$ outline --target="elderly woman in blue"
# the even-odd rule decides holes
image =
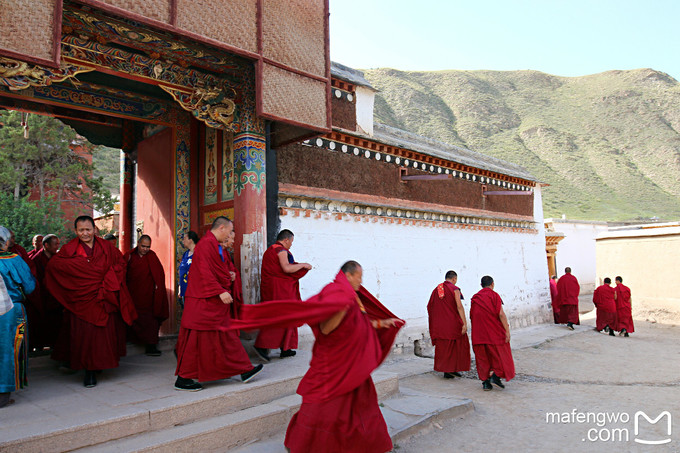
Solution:
[[[7,251],[11,233],[4,227],[0,226],[0,271],[6,292],[0,296],[5,296],[0,304],[0,408],[11,403],[10,394],[18,388],[23,388],[27,382],[26,376],[28,353],[26,310],[22,303],[25,298],[25,294],[31,293],[35,288],[35,281],[28,266],[21,257]]]

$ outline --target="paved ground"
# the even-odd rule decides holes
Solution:
[[[449,420],[398,445],[395,452],[452,452],[456,451],[563,452],[680,452],[680,327],[637,322],[638,331],[629,338],[611,337],[594,331],[592,315],[585,318],[575,332],[528,348],[513,350],[518,375],[504,390],[482,391],[480,383],[471,373],[464,379],[444,380],[439,375],[429,374],[409,378],[404,384],[417,388],[428,388],[439,391],[447,388],[452,395],[473,399],[475,411],[459,419]],[[641,410],[653,420],[666,410],[672,417],[672,434],[668,437],[666,417],[652,425],[640,415],[639,432],[635,434],[635,413]],[[662,440],[670,438],[670,443],[659,445],[644,445],[635,440]],[[550,331],[563,332],[563,326],[550,326]],[[556,420],[551,413],[558,413],[560,421]]]

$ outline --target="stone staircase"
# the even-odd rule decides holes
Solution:
[[[139,354],[126,358],[120,369],[107,371],[95,389],[84,389],[79,376],[56,376],[43,370],[52,380],[42,381],[39,371],[35,406],[44,408],[53,404],[46,412],[61,413],[51,417],[17,398],[17,404],[0,412],[0,452],[41,452],[74,451],[83,452],[226,451],[234,449],[245,452],[284,451],[283,439],[288,422],[299,407],[302,398],[294,392],[307,367],[310,351],[300,351],[295,359],[274,359],[251,383],[243,384],[236,378],[208,384],[202,392],[179,392],[172,389],[173,378],[171,365],[175,358],[165,353],[161,363]],[[431,371],[433,361],[409,356],[387,361],[373,376],[382,410],[394,441],[412,435],[440,419],[458,416],[474,409],[471,400],[445,395],[433,395],[425,389],[416,389],[400,386],[400,379]],[[63,382],[68,382],[63,392],[73,392],[73,396],[56,394]],[[71,407],[63,404],[72,398],[77,400]],[[144,373],[139,371],[143,364],[151,368]],[[134,382],[137,387],[133,390],[126,389]],[[10,423],[5,423],[5,417],[13,417]],[[52,401],[45,399],[50,394]]]

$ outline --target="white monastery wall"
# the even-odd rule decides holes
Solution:
[[[426,307],[432,290],[443,281],[447,270],[452,269],[458,273],[458,284],[465,298],[463,303],[469,320],[470,299],[480,288],[480,278],[489,274],[495,279],[495,289],[501,296],[512,328],[547,322],[550,316],[548,277],[542,217],[537,223],[538,232],[494,231],[433,226],[404,225],[369,218],[346,215],[339,219],[333,215],[309,216],[288,214],[281,217],[281,227],[294,231],[295,241],[291,250],[297,262],[308,262],[314,267],[301,281],[301,294],[303,299],[310,297],[332,280],[344,262],[353,259],[362,264],[364,286],[395,314],[408,322],[397,340],[397,346],[412,347],[415,340],[429,338]],[[539,208],[535,214],[542,215],[539,190],[536,195]],[[311,331],[306,327],[299,330],[303,337]]]

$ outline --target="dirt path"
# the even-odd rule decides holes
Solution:
[[[513,351],[518,376],[503,390],[482,391],[480,381],[470,374],[470,378],[444,380],[440,373],[417,376],[407,381],[411,385],[449,391],[454,395],[470,398],[474,401],[475,411],[459,419],[450,420],[398,445],[396,452],[548,452],[680,452],[680,327],[638,322],[638,331],[629,338],[607,336],[590,329],[579,331],[536,347]],[[635,435],[635,413],[642,411],[653,420],[666,410],[672,417],[672,435],[668,435],[666,417],[653,424],[639,416],[639,435]],[[661,445],[644,445],[633,440],[662,440],[670,438],[672,442]]]

